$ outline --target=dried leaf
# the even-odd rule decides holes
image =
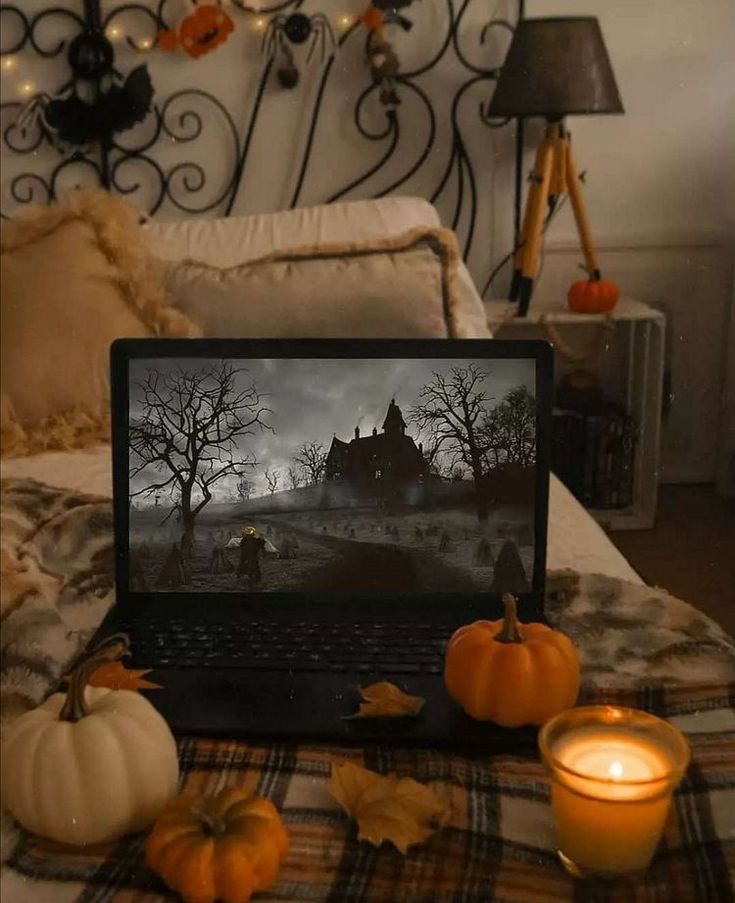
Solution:
[[[88,682],[88,686],[107,688],[114,690],[126,689],[136,691],[140,689],[146,689],[161,688],[161,685],[144,679],[144,675],[148,674],[153,669],[126,669],[121,661],[113,661],[104,663],[93,672]],[[65,680],[69,680],[68,675]]]
[[[333,766],[328,789],[349,816],[355,819],[358,825],[358,838],[377,846],[387,840],[391,842],[404,855],[410,845],[423,842],[434,833],[446,818],[447,809],[431,788],[410,778],[400,778],[391,774],[384,776],[350,763]]]
[[[381,717],[405,717],[418,715],[425,703],[425,698],[407,694],[390,682],[378,682],[365,687],[360,687],[359,691],[364,701],[360,704],[358,712],[346,717],[351,719]]]

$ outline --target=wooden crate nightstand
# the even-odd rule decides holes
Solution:
[[[633,481],[633,503],[624,509],[589,510],[607,530],[648,528],[653,526],[656,512],[665,346],[665,317],[661,312],[631,298],[622,298],[609,316],[594,314],[586,315],[576,314],[565,308],[532,307],[526,318],[515,317],[516,305],[501,301],[485,301],[489,327],[497,337],[514,339],[542,338],[553,342],[556,349],[556,377],[582,366],[597,372],[606,395],[619,400],[638,426]]]

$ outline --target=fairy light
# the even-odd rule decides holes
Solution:
[[[352,25],[354,21],[353,17],[347,14],[340,14],[337,19],[337,26],[342,30],[347,30]]]
[[[0,65],[3,71],[8,72],[14,71],[17,68],[18,64],[17,58],[14,56],[3,56],[0,62]]]
[[[152,38],[148,37],[144,37],[136,42],[136,47],[139,51],[144,52],[150,51],[153,47],[154,42]]]
[[[252,30],[258,33],[263,33],[266,29],[268,25],[268,21],[267,17],[263,16],[258,16],[253,19],[252,24]]]
[[[25,80],[18,85],[18,91],[21,96],[25,97],[29,97],[36,92],[36,86],[34,82],[30,80]]]
[[[106,36],[110,41],[115,42],[120,41],[124,35],[122,27],[118,25],[110,25],[105,32]]]

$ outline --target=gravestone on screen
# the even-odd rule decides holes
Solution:
[[[130,362],[129,461],[130,587],[133,591],[191,592],[388,591],[484,591],[498,586],[521,593],[531,588],[533,561],[536,442],[534,389],[536,364],[531,360],[288,360],[157,359]]]

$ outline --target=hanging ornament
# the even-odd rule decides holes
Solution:
[[[132,70],[124,80],[114,68],[114,51],[111,43],[101,30],[95,27],[83,30],[69,45],[68,60],[73,76],[72,80],[61,88],[56,95],[37,94],[20,114],[18,124],[24,128],[31,119],[37,118],[50,141],[55,144],[85,146],[97,141],[106,141],[114,134],[125,131],[144,120],[151,107],[153,88],[147,68],[144,64]]]
[[[158,43],[161,48],[168,51],[174,51],[180,48],[193,59],[197,59],[222,45],[234,30],[233,20],[220,6],[212,4],[194,4],[194,10],[185,16],[174,30],[161,30],[158,35]]]
[[[380,102],[386,107],[395,107],[401,103],[396,88],[396,82],[400,67],[400,62],[391,43],[379,36],[378,32],[373,31],[368,42],[367,54],[373,80],[379,87]]]
[[[292,13],[288,15],[276,15],[270,21],[263,36],[262,49],[267,58],[271,60],[281,57],[277,70],[277,78],[282,87],[292,89],[299,83],[299,72],[291,45],[297,46],[310,42],[307,58],[308,64],[318,46],[323,61],[328,40],[334,50],[337,45],[333,30],[329,21],[323,13],[317,13],[311,16],[301,13]]]
[[[383,14],[385,24],[397,24],[405,31],[409,31],[413,26],[413,22],[401,14],[399,10],[403,9],[409,6],[415,0],[372,0],[371,5]]]
[[[385,18],[383,12],[376,7],[373,3],[370,3],[363,12],[358,16],[358,20],[365,26],[370,33],[375,33],[382,38],[383,29],[385,22]]]

